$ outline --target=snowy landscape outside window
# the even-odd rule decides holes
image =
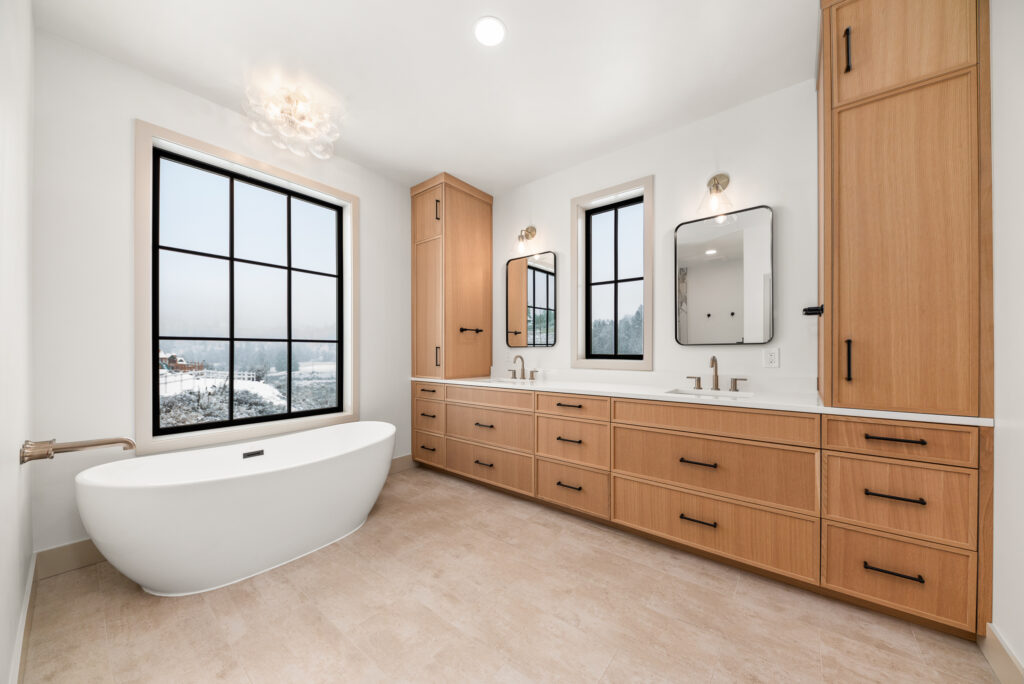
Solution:
[[[154,435],[167,434],[342,411],[339,341],[342,337],[341,245],[342,207],[160,149],[154,149],[153,272],[153,415]]]

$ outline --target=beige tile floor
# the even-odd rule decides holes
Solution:
[[[800,590],[448,476],[417,468],[392,476],[366,525],[350,537],[297,561],[241,583],[198,596],[171,599],[150,597],[105,562],[39,582],[27,665],[26,682],[353,682],[372,681],[507,682],[547,681],[582,682],[996,682],[975,644]]]

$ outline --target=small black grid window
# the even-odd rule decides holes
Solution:
[[[527,346],[553,346],[555,342],[555,275],[551,272],[528,265],[527,272]]]
[[[586,359],[642,360],[644,347],[644,201],[642,196],[587,211],[585,225],[585,271]]]
[[[342,411],[342,280],[342,207],[286,188],[154,147],[153,156],[153,434],[160,435]]]

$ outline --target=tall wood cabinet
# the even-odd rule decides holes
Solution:
[[[414,376],[432,378],[460,378],[490,375],[492,340],[492,197],[444,172],[412,188],[412,363]]]
[[[983,189],[988,175],[987,0],[823,0],[822,60],[819,77],[820,209],[823,320],[819,385],[827,406],[971,416],[991,416],[991,265],[983,253],[990,248],[990,220]]]

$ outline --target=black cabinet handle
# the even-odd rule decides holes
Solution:
[[[699,466],[717,469],[719,463],[710,463],[697,461],[693,460],[689,460],[684,457],[680,457],[679,462],[681,463]]]
[[[506,333],[509,334],[517,336],[522,334],[522,332],[517,330],[515,331],[511,331],[511,330]]]
[[[468,332],[473,332],[478,334],[483,332],[483,329],[477,328],[472,328],[460,327],[459,331],[461,332],[459,333]]]
[[[845,40],[846,64],[844,72],[850,72],[852,68],[851,55],[851,27],[846,27],[843,33],[843,36]]]
[[[421,445],[420,448],[427,451],[432,452],[436,452],[436,448],[428,447],[424,445]]]
[[[812,307],[805,307],[802,311],[803,315],[808,316],[823,316],[824,312],[824,305],[820,305]]]
[[[420,391],[423,392],[432,393],[436,393],[437,390],[435,389],[420,388]]]
[[[440,199],[435,199],[435,220],[440,220]]]
[[[852,339],[845,339],[846,351],[846,374],[845,381],[852,381]]]
[[[474,425],[478,427],[490,429],[494,429],[495,426],[492,424],[483,424],[475,421]]]
[[[680,519],[714,528],[717,528],[717,522],[708,522],[694,518],[688,517],[684,513],[680,513]]]
[[[920,583],[920,584],[924,584],[925,580],[922,575],[913,576],[873,566],[864,560],[863,565],[864,569],[885,574]]]
[[[476,459],[475,458],[474,463],[485,467],[493,468],[495,464],[491,463],[487,463]]]
[[[582,440],[577,440],[565,438],[561,436],[557,436],[555,441],[567,442],[577,444],[582,444]]]
[[[925,439],[908,439],[879,436],[872,435],[868,433],[865,433],[864,438],[867,440],[873,440],[894,442],[899,443],[912,444],[924,446],[928,444]]]
[[[565,407],[581,409],[583,408],[583,404],[572,404],[557,402],[556,405],[558,407]]]
[[[582,491],[582,486],[574,486],[562,483],[562,482],[557,480],[556,485],[564,488],[571,489],[577,491]]]
[[[420,415],[423,417],[425,417],[433,419],[437,417],[436,414],[432,414],[422,413]]]
[[[439,356],[440,348],[438,345],[436,348],[435,346],[435,366],[440,367],[440,364],[441,365]]]
[[[921,505],[926,506],[926,500],[920,497],[915,499],[880,493],[874,492],[865,487],[864,492],[866,496],[871,496]]]

